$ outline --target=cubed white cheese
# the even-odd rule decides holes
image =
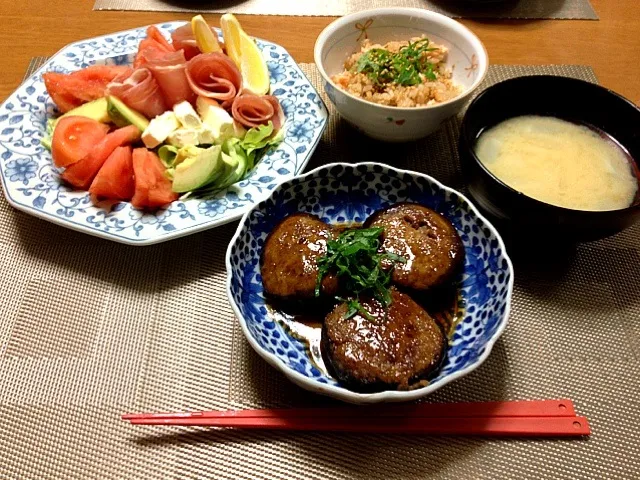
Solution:
[[[198,130],[198,136],[199,144],[214,144],[216,139],[216,138],[212,130],[208,126],[204,125],[203,127]]]
[[[189,128],[179,128],[170,134],[167,139],[167,142],[177,147],[183,147],[189,145],[199,145],[199,129]]]
[[[196,108],[199,115],[203,122],[208,125],[209,121],[208,117],[210,113],[216,110],[221,108],[218,102],[212,99],[198,95],[196,103]]]
[[[168,111],[152,119],[147,127],[142,134],[142,140],[147,148],[154,148],[164,142],[170,134],[179,128],[180,124],[174,112]]]
[[[202,127],[202,122],[200,118],[189,102],[184,101],[177,104],[173,106],[173,111],[183,127],[187,128],[196,129]]]
[[[233,119],[231,115],[216,102],[208,98],[200,96],[197,100],[196,107],[204,126],[209,128],[212,132],[215,139],[215,143],[222,143],[227,139],[232,137],[243,138],[246,133],[246,129],[240,124]]]
[[[234,121],[227,111],[220,107],[216,106],[208,106],[206,113],[202,118],[205,125],[211,129],[215,138],[220,141],[223,141],[227,138],[234,136]]]

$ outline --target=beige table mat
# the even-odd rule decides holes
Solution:
[[[261,360],[248,346],[226,300],[224,254],[236,223],[156,246],[134,247],[112,243],[55,226],[10,208],[2,196],[0,212],[0,479],[140,478],[280,479],[640,479],[640,382],[639,378],[640,334],[640,225],[609,239],[558,252],[542,261],[533,254],[515,255],[516,281],[510,323],[486,363],[473,373],[440,389],[427,401],[460,401],[570,397],[593,424],[593,436],[584,440],[482,439],[451,437],[219,431],[133,427],[119,420],[122,412],[328,404],[332,402],[300,390]],[[459,127],[455,120],[427,140],[402,147],[385,147],[362,138],[333,115],[313,161],[314,165],[330,160],[382,160],[429,173],[447,183],[460,186],[455,142]],[[574,66],[492,66],[486,84],[514,76],[536,73],[561,74],[596,81],[591,68]],[[313,64],[301,66],[316,85],[320,83]],[[42,58],[33,60],[29,73],[42,64]]]
[[[563,19],[599,19],[588,0],[505,0],[477,5],[467,0],[289,0],[231,0],[219,2],[212,0],[207,1],[195,0],[95,0],[94,10],[159,11],[213,13],[230,13],[261,15],[328,16],[340,16],[368,9],[384,7],[409,7],[424,8],[454,17],[481,18]]]

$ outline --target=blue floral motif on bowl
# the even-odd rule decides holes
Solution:
[[[378,164],[366,163],[357,165],[339,164],[328,165],[283,183],[265,200],[259,203],[244,216],[227,252],[228,293],[230,301],[248,340],[260,355],[302,387],[347,401],[359,403],[412,400],[423,396],[476,368],[487,356],[506,325],[513,285],[513,269],[502,241],[497,232],[465,197],[425,175]],[[284,217],[296,212],[311,212],[329,223],[362,222],[374,211],[402,201],[416,202],[429,207],[446,216],[454,225],[462,238],[466,255],[464,272],[458,280],[464,314],[451,339],[446,363],[429,385],[412,391],[391,391],[369,394],[363,394],[350,391],[319,370],[307,354],[306,346],[267,314],[260,273],[259,261],[262,247],[269,232]]]

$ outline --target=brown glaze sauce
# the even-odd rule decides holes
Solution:
[[[329,301],[322,305],[315,302],[308,303],[306,307],[304,303],[291,303],[268,299],[266,306],[270,316],[273,320],[281,325],[288,334],[305,344],[308,356],[316,368],[328,376],[332,377],[325,364],[321,347],[322,325],[326,316],[335,306],[334,302]],[[425,309],[438,324],[450,341],[456,328],[464,318],[464,307],[458,284],[447,287],[439,287],[428,293],[421,293],[412,292],[411,297]],[[333,225],[334,230],[339,234],[351,228],[360,228],[362,223],[344,223]],[[422,380],[409,388],[419,388],[428,384],[428,380]]]
[[[324,362],[321,347],[321,334],[324,318],[333,308],[336,303],[331,302],[321,305],[314,303],[309,307],[305,308],[304,304],[296,303],[279,302],[274,300],[268,300],[267,309],[271,318],[279,324],[293,337],[304,343],[307,347],[308,356],[315,366],[327,376],[331,376]],[[456,326],[464,318],[464,313],[459,288],[455,285],[447,288],[438,288],[436,292],[420,295],[412,294],[412,298],[422,306],[435,319],[446,334],[447,338],[451,339]],[[350,224],[334,224],[334,228],[339,234],[348,229],[361,227],[361,224],[354,223]],[[415,388],[422,386],[426,381],[422,380]]]
[[[286,332],[306,345],[307,352],[310,359],[319,370],[328,375],[328,372],[323,359],[321,348],[321,332],[324,315],[316,313],[315,315],[311,312],[293,312],[283,306],[278,306],[273,303],[267,304],[267,310],[272,319],[282,326]]]
[[[272,301],[266,305],[270,317],[279,324],[292,336],[305,344],[309,357],[316,367],[326,375],[331,376],[325,365],[321,349],[321,331],[324,318],[331,310],[334,304],[329,304],[321,308],[316,306],[312,309],[306,310],[300,307],[293,307]],[[445,289],[441,289],[435,294],[418,296],[414,294],[412,298],[421,305],[437,321],[449,340],[451,340],[456,327],[464,318],[464,310],[459,288],[456,286]]]

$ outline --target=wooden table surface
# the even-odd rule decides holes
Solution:
[[[640,0],[590,0],[600,17],[600,21],[558,20],[506,21],[490,20],[462,20],[484,43],[489,53],[490,62],[496,64],[580,64],[592,66],[600,82],[640,105]],[[0,101],[4,100],[20,83],[30,59],[35,56],[50,56],[70,42],[112,32],[169,20],[189,19],[191,15],[186,13],[93,11],[93,0],[0,0],[0,43],[2,47],[0,85]],[[298,62],[313,62],[313,44],[318,34],[334,18],[320,17],[243,16],[240,21],[250,34],[272,40],[284,46]],[[208,15],[207,19],[213,25],[218,25],[219,15]]]

